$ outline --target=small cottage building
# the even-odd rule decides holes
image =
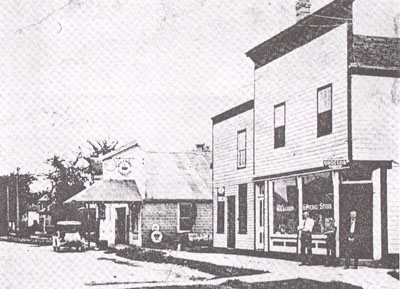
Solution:
[[[98,221],[98,241],[106,241],[108,245],[125,244],[144,246],[171,243],[175,244],[183,238],[193,240],[212,240],[212,205],[211,182],[211,154],[206,152],[158,152],[144,151],[136,142],[132,142],[102,157],[103,177],[91,186],[71,198],[65,202],[81,202],[96,208],[96,217]]]

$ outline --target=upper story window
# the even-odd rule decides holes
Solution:
[[[274,106],[274,148],[284,147],[285,145],[285,130],[286,114],[285,103],[281,103],[281,104]]]
[[[238,169],[247,167],[246,166],[246,129],[242,130],[237,132],[237,167]]]
[[[332,84],[322,87],[317,90],[317,137],[323,136],[332,133]]]

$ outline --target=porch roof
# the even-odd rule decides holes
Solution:
[[[64,202],[69,203],[74,201],[79,202],[131,202],[142,201],[140,194],[135,181],[133,180],[102,180],[93,184],[93,185],[77,194]]]

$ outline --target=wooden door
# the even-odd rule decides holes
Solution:
[[[360,235],[361,239],[359,251],[359,258],[364,259],[372,259],[373,255],[372,216],[373,218],[373,192],[372,183],[370,184],[342,184],[340,187],[340,228],[339,232],[341,245],[340,248],[340,255],[344,256],[345,239],[350,227],[350,212],[353,208],[357,210],[357,220],[356,224],[360,224]]]
[[[230,248],[235,248],[235,200],[235,196],[228,196],[227,199],[227,218],[228,216],[227,225],[227,247]]]
[[[265,208],[265,202],[264,197],[265,193],[264,183],[257,183],[255,186],[255,201],[256,199],[255,208],[255,242],[256,250],[264,250],[265,246],[265,214],[264,216]]]

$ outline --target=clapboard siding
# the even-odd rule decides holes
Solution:
[[[399,165],[393,165],[393,168],[387,172],[387,201],[388,223],[388,254],[400,254],[400,169]]]
[[[400,117],[400,106],[396,103],[400,97],[400,92],[395,89],[397,81],[397,87],[400,87],[400,79],[385,77],[381,77],[352,75],[352,109],[353,131],[353,158],[356,160],[392,160],[399,161]]]
[[[328,158],[348,158],[347,105],[347,25],[345,24],[257,70],[255,80],[255,145],[255,160],[256,176],[274,174],[322,166],[324,160]],[[317,89],[328,84],[332,84],[332,98],[333,130],[332,134],[317,138]],[[285,147],[274,149],[274,106],[286,101],[286,143]]]
[[[225,214],[224,218],[225,226],[224,234],[217,234],[217,188],[221,187],[225,187],[225,196],[235,196],[236,242],[235,248],[242,249],[254,249],[254,190],[252,182],[253,170],[253,109],[247,111],[218,123],[213,126],[213,210],[214,218],[213,230],[214,234],[213,239],[213,243],[214,247],[227,247],[227,203],[225,200]],[[239,234],[238,213],[239,200],[238,198],[239,184],[247,184],[247,234]],[[246,128],[246,168],[240,169],[237,168],[237,132]]]
[[[238,234],[239,224],[238,218],[239,204],[239,200],[238,196],[239,186],[237,185],[227,185],[225,188],[225,196],[235,196],[235,204],[236,208],[235,217],[236,222],[235,227],[236,230],[235,235],[235,241],[236,239],[235,248],[237,249],[254,250],[254,185],[251,183],[247,183],[247,234]],[[224,233],[217,234],[217,195],[213,193],[213,201],[214,205],[213,207],[214,219],[213,230],[214,234],[213,239],[213,246],[216,247],[227,248],[227,203],[225,200]]]

